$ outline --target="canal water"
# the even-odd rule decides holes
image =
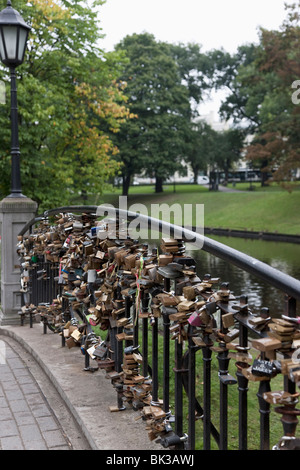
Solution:
[[[222,281],[229,282],[229,287],[235,296],[244,294],[248,295],[248,303],[253,313],[259,314],[261,307],[268,307],[272,316],[278,317],[285,312],[284,294],[280,291],[251,274],[247,273],[223,260],[201,250],[193,251],[189,253],[195,260],[197,264],[197,272],[200,278],[208,272],[213,277],[220,277]],[[208,237],[247,254],[295,278],[300,280],[300,244],[256,240],[219,236],[210,236]],[[297,314],[300,315],[300,302],[298,302],[297,309]]]

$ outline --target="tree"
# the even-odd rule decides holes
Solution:
[[[272,171],[272,180],[279,181],[291,178],[296,168],[300,166],[299,136],[300,114],[300,109],[292,100],[293,93],[292,84],[298,81],[300,74],[300,55],[299,50],[300,30],[299,26],[300,12],[300,3],[286,6],[288,13],[287,17],[279,31],[268,31],[264,29],[260,29],[259,45],[241,46],[234,56],[219,52],[212,55],[215,59],[217,73],[215,79],[217,84],[228,86],[230,94],[221,107],[221,114],[227,118],[232,118],[236,122],[243,123],[245,131],[253,135],[253,139],[247,150],[247,158],[262,169],[262,183],[263,185]]]
[[[196,118],[199,116],[198,107],[199,103],[204,99],[207,92],[211,91],[212,87],[215,85],[213,79],[215,71],[215,64],[210,55],[206,53],[201,53],[201,47],[199,44],[189,43],[186,45],[181,43],[177,44],[169,44],[170,52],[178,67],[182,83],[187,89],[189,94],[190,104],[191,120]]]
[[[186,150],[187,160],[190,164],[194,175],[194,183],[197,184],[197,177],[200,171],[206,171],[207,168],[210,161],[212,161],[215,144],[215,140],[217,133],[212,129],[210,125],[205,122],[201,120],[191,124],[188,136],[188,140]]]
[[[273,31],[261,30],[261,47],[257,62],[257,67],[262,81],[273,84],[268,88],[260,107],[261,125],[253,142],[248,151],[248,158],[254,161],[258,159],[268,162],[266,168],[269,172],[273,172],[272,179],[278,182],[291,179],[295,171],[300,165],[300,152],[299,148],[300,140],[299,134],[300,130],[300,109],[298,103],[293,100],[293,84],[299,85],[300,69],[300,54],[299,50],[300,30],[300,3],[287,6],[288,14],[280,31]]]
[[[123,120],[129,118],[129,112],[126,105],[123,89],[117,81],[118,69],[121,58],[116,52],[104,55],[97,45],[100,36],[95,7],[101,5],[103,1],[51,0],[46,1],[40,0],[15,0],[14,6],[32,28],[24,64],[17,69],[18,81],[19,118],[22,187],[24,194],[34,199],[44,208],[67,203],[79,195],[84,196],[88,192],[95,194],[101,192],[105,181],[116,172],[119,166],[113,158],[117,150],[111,139],[111,134],[117,131]],[[0,145],[0,165],[2,177],[0,184],[0,191],[4,196],[8,191],[9,155],[10,143],[9,102],[4,106],[0,106],[0,122],[2,133]],[[5,83],[8,91],[10,81],[7,70],[2,67],[0,71],[0,77]]]
[[[119,134],[115,135],[115,141],[120,151],[118,157],[123,163],[122,171],[123,181],[123,194],[127,194],[130,180],[134,173],[139,172],[144,169],[148,175],[154,176],[156,180],[155,191],[160,193],[163,189],[161,184],[181,166],[180,161],[184,153],[185,137],[190,117],[190,106],[188,90],[182,83],[178,67],[171,54],[169,45],[165,43],[156,41],[153,35],[146,33],[127,36],[116,47],[116,51],[126,51],[128,60],[119,79],[127,83],[126,93],[130,110],[137,117],[122,124]]]
[[[220,170],[224,171],[225,175],[225,181],[228,182],[228,174],[234,163],[238,161],[241,157],[241,153],[243,149],[244,133],[239,129],[235,128],[231,128],[222,132],[217,132],[214,141],[214,148],[211,153],[211,165],[214,166]]]
[[[247,133],[253,134],[260,124],[259,113],[259,107],[262,99],[266,91],[266,86],[259,82],[255,68],[255,63],[257,56],[258,48],[255,44],[239,46],[236,53],[232,55],[222,50],[215,50],[208,53],[214,65],[213,83],[216,90],[224,88],[230,92],[221,105],[220,110],[220,117],[227,121],[231,119],[234,125],[242,125]]]

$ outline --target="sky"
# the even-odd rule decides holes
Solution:
[[[99,7],[100,26],[105,37],[101,40],[100,47],[106,51],[111,51],[117,43],[127,35],[145,32],[152,33],[158,41],[165,41],[171,43],[196,43],[202,45],[202,52],[221,48],[230,53],[234,53],[239,45],[250,43],[258,43],[259,38],[258,33],[260,27],[267,29],[279,29],[286,16],[285,4],[293,4],[298,0],[106,0],[105,4]],[[221,100],[225,95],[225,91],[217,94],[212,94],[211,99],[201,107],[203,113],[214,112],[217,120],[217,111]]]

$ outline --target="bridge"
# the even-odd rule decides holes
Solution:
[[[105,370],[116,398],[116,405],[110,408],[112,413],[131,408],[140,415],[150,442],[155,441],[163,448],[187,450],[204,449],[249,449],[249,432],[259,435],[258,449],[300,449],[300,441],[296,434],[298,409],[299,363],[300,330],[295,305],[300,298],[300,282],[262,262],[196,232],[132,212],[116,209],[116,219],[99,218],[99,206],[69,206],[46,211],[28,222],[19,233],[17,251],[20,257],[22,305],[20,320],[24,326],[28,317],[31,328],[36,321],[43,321],[43,334],[50,330],[58,334],[62,348],[78,348],[78,354],[82,354],[86,372]],[[190,243],[262,279],[283,293],[285,301],[282,316],[276,319],[265,305],[259,315],[253,313],[245,292],[233,296],[231,286],[216,273],[198,273],[191,253],[187,248]],[[124,228],[137,218],[149,229],[155,225],[160,234],[159,242],[132,239]],[[254,389],[257,397],[257,420],[249,426],[248,399]],[[273,415],[283,426],[275,441],[271,441],[271,419]],[[239,444],[233,444],[229,438],[235,431]],[[213,397],[218,389],[218,398]]]

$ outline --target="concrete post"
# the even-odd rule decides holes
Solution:
[[[20,269],[18,256],[16,252],[17,238],[18,234],[27,222],[28,222],[36,215],[37,207],[37,203],[26,197],[6,197],[0,203],[0,220],[1,250],[1,297],[0,320],[0,324],[5,325],[14,324],[20,321],[19,312],[21,305],[20,280]]]

